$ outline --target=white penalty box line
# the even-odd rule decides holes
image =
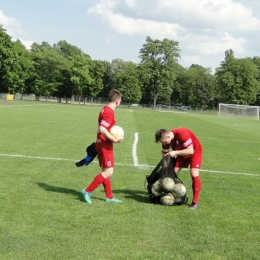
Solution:
[[[0,156],[5,157],[12,157],[30,159],[37,159],[44,160],[63,161],[68,161],[75,162],[78,160],[74,160],[65,158],[56,158],[37,156],[31,156],[15,154],[0,154]],[[247,176],[260,177],[260,174],[244,173],[232,172],[228,171],[224,171],[210,170],[202,169],[199,171],[203,172],[207,172],[221,174],[225,174],[242,175]],[[125,164],[115,163],[115,165],[133,167],[137,167],[142,169],[155,168],[155,166],[145,165],[140,165],[138,162],[138,158],[136,162],[135,160],[136,165],[134,164]],[[95,162],[94,160],[93,162]],[[260,158],[259,159],[260,161]]]

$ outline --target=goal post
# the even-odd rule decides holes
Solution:
[[[248,118],[255,119],[259,119],[259,107],[257,106],[242,105],[234,104],[229,104],[219,103],[219,116],[235,116]]]

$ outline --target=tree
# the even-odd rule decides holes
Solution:
[[[225,61],[222,62],[220,68],[217,69],[215,75],[215,81],[216,85],[219,95],[219,101],[224,103],[243,104],[250,104],[255,102],[257,93],[259,92],[259,82],[257,81],[258,73],[256,66],[250,59],[246,58],[240,59],[235,59],[233,50],[229,50],[225,52]]]
[[[107,61],[99,61],[103,64],[104,70],[104,71],[102,79],[102,84],[103,88],[101,89],[100,96],[104,97],[108,97],[109,93],[109,92],[113,87],[114,74],[113,73],[111,63]]]
[[[173,41],[168,39],[164,39],[163,41],[158,40],[153,40],[149,37],[147,37],[146,42],[140,50],[140,54],[141,62],[139,67],[141,71],[142,91],[147,93],[146,99],[150,97],[153,99],[153,106],[156,107],[157,99],[161,97],[170,97],[172,92],[173,85],[176,78],[177,72],[177,58],[180,57],[179,54],[178,42]]]
[[[0,88],[1,92],[15,93],[18,92],[22,93],[26,92],[26,86],[25,81],[30,77],[30,73],[33,69],[32,64],[30,59],[30,55],[23,44],[18,40],[15,42],[12,41],[10,36],[7,34],[5,29],[0,26]]]
[[[134,90],[128,90],[130,91],[127,95],[126,88],[126,83],[129,88],[131,88],[130,84],[129,84],[131,80],[133,80],[133,78],[128,77],[127,82],[124,83],[120,78],[121,76],[125,78],[127,73],[130,73],[130,75],[134,75],[138,78],[138,70],[135,70],[134,67],[137,69],[137,66],[134,64],[129,65],[129,62],[126,62],[121,59],[114,59],[111,63],[104,61],[101,62],[104,64],[105,69],[103,77],[103,88],[100,94],[107,97],[110,90],[114,88],[121,88],[121,90],[125,92],[124,93],[122,98],[124,101],[128,101],[131,102],[130,99],[137,100],[139,101],[138,95],[138,91],[137,89],[136,95],[137,95],[134,99],[130,96],[136,91]],[[134,88],[136,87],[136,83],[132,83],[134,84]],[[134,82],[138,81],[138,79],[135,79]],[[125,71],[127,70],[128,72]]]
[[[103,81],[103,77],[105,69],[103,64],[101,61],[95,60],[93,60],[91,65],[90,68],[90,75],[92,80],[89,83],[85,89],[84,88],[83,94],[92,98],[97,96],[101,91],[103,87],[102,83]]]
[[[0,28],[0,88],[1,92],[8,92],[8,87],[12,86],[11,85],[9,81],[8,74],[8,73],[11,69],[11,68],[13,61],[13,45],[11,39],[11,37],[7,34],[5,29],[3,29],[1,25]]]
[[[34,69],[36,74],[34,82],[32,89],[36,95],[51,95],[58,91],[59,87],[62,85],[63,81],[62,72],[68,68],[68,63],[65,57],[61,55],[58,51],[46,42],[44,42],[40,45],[34,42],[31,48],[31,56],[33,61]]]
[[[176,90],[174,91],[174,95],[172,95],[173,103],[175,103],[175,95],[180,105],[192,106],[198,108],[207,107],[214,95],[213,74],[212,76],[210,68],[205,68],[201,66],[196,64],[192,64],[188,69],[183,69],[178,75],[176,82]]]
[[[73,95],[80,95],[87,92],[89,87],[93,83],[93,79],[90,74],[90,70],[92,65],[92,61],[89,55],[85,54],[82,50],[77,47],[70,44],[65,41],[60,41],[54,45],[54,49],[65,59],[67,63],[67,67],[63,67],[62,72],[62,83],[59,87],[57,91],[57,95],[62,96],[70,97]]]
[[[260,85],[260,57],[254,56],[256,57],[251,58],[253,59],[249,58],[256,66],[258,74],[257,76],[257,80]],[[254,103],[251,104],[256,105],[260,106],[260,87],[259,90],[256,96],[256,99]]]
[[[17,41],[13,43],[14,58],[13,61],[12,71],[9,72],[11,86],[8,87],[9,92],[14,93],[25,93],[27,92],[27,88],[26,83],[29,79],[30,78],[33,71],[33,66],[29,52],[22,43],[18,40]]]
[[[122,94],[122,97],[123,101],[133,103],[138,103],[142,97],[141,94],[140,84],[138,78],[138,73],[136,64],[132,62],[125,62],[123,69],[119,70],[115,76],[114,85]]]

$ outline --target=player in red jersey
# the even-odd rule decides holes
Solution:
[[[193,198],[189,209],[197,209],[199,196],[201,189],[202,184],[200,178],[199,173],[202,161],[202,146],[198,139],[192,131],[186,128],[180,127],[172,130],[160,129],[156,131],[155,136],[155,140],[157,143],[160,142],[162,143],[162,155],[167,156],[176,157],[176,164],[174,170],[177,175],[181,170],[183,168],[188,168],[190,165],[190,173],[192,180]],[[172,151],[169,151],[171,147]]]
[[[112,176],[114,168],[114,160],[113,143],[118,143],[122,142],[123,138],[114,138],[109,132],[112,127],[117,123],[115,118],[114,111],[120,104],[122,95],[118,90],[111,90],[109,94],[109,101],[108,105],[104,106],[99,114],[98,121],[98,127],[96,143],[96,150],[98,154],[98,158],[100,167],[102,168],[102,172],[97,175],[92,182],[87,188],[82,190],[82,194],[86,202],[90,204],[92,203],[91,197],[91,193],[102,183],[105,190],[106,196],[105,202],[123,202],[113,197],[110,177]]]

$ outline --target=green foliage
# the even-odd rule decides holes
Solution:
[[[90,65],[90,73],[92,78],[92,82],[93,83],[89,84],[88,88],[85,89],[85,92],[82,93],[86,95],[86,96],[95,97],[100,93],[103,87],[102,82],[103,84],[103,77],[105,70],[103,62],[95,60],[92,63],[91,67]]]
[[[224,60],[213,76],[210,69],[194,64],[188,68],[183,68],[178,62],[180,55],[180,50],[177,42],[169,39],[155,40],[148,36],[139,53],[140,63],[136,64],[120,59],[114,59],[111,63],[107,61],[93,60],[79,48],[62,40],[52,46],[48,42],[33,43],[29,52],[19,40],[13,42],[11,37],[6,32],[4,28],[0,25],[0,93],[18,93],[26,94],[33,93],[37,96],[53,96],[71,98],[75,96],[96,97],[106,97],[112,88],[119,88],[123,94],[123,101],[134,103],[153,103],[154,108],[157,104],[185,105],[199,108],[216,107],[219,102],[226,103],[260,105],[260,58],[256,56],[252,58],[236,59],[233,50],[226,50]]]
[[[154,106],[155,108],[158,98],[160,97],[169,102],[169,96],[171,95],[172,91],[173,84],[176,78],[177,60],[180,51],[178,47],[178,42],[173,41],[168,39],[164,39],[163,41],[157,40],[152,40],[149,36],[146,39],[146,44],[144,44],[140,51],[141,64],[139,66],[142,85],[142,92],[146,92],[146,98],[152,98]]]
[[[10,36],[6,34],[6,30],[1,27],[3,26],[0,26],[0,87],[1,91],[5,92],[9,92],[7,88],[11,86],[9,76],[10,71],[12,71],[11,67],[12,67],[14,55],[13,50],[13,45]]]
[[[63,82],[59,89],[57,94],[60,96],[65,95],[66,97],[70,97],[73,95],[81,94],[85,93],[89,90],[89,86],[91,86],[94,80],[92,76],[90,71],[92,66],[92,61],[89,55],[86,54],[81,50],[77,47],[70,44],[65,41],[59,41],[57,45],[53,46],[59,50],[60,54],[66,58],[68,64],[68,68],[63,72]]]
[[[114,87],[120,90],[123,96],[122,98],[124,102],[137,103],[139,102],[142,96],[141,95],[141,91],[139,82],[138,77],[137,65],[131,62],[127,62],[122,70],[117,72],[114,79]]]
[[[102,79],[102,85],[103,87],[100,93],[100,96],[103,97],[107,97],[109,95],[109,91],[113,88],[113,81],[114,75],[112,69],[111,63],[107,61],[100,61],[103,65],[104,69],[104,73]]]
[[[195,108],[201,108],[209,106],[210,101],[214,95],[213,75],[212,75],[210,70],[198,65],[194,64],[187,69],[183,69],[179,71],[176,81],[173,94],[172,95],[172,100],[173,104],[176,104],[189,106],[189,105]]]
[[[32,61],[31,61],[29,52],[28,51],[22,43],[18,40],[17,41],[13,43],[13,48],[14,54],[13,58],[12,71],[9,72],[9,87],[8,89],[10,93],[24,93],[26,90],[26,82],[30,77],[31,72],[33,69]]]
[[[0,89],[2,92],[13,93],[19,92],[22,93],[25,91],[26,87],[25,82],[29,78],[30,72],[33,68],[29,55],[29,53],[21,43],[19,40],[12,42],[10,37],[0,25]]]
[[[102,62],[104,65],[103,84],[103,88],[99,95],[104,96],[108,96],[109,91],[113,88],[119,89],[123,95],[122,100],[125,102],[136,103],[140,101],[141,97],[141,92],[137,65],[132,62],[126,62],[120,59],[115,59],[110,63],[106,62]]]
[[[257,76],[256,78],[258,82],[259,86],[260,86],[260,57],[254,56],[256,57],[251,58],[253,59],[249,58],[256,66],[257,70]],[[256,96],[256,101],[253,103],[251,104],[256,105],[260,105],[260,87],[259,88],[258,92]]]
[[[35,83],[32,89],[36,95],[50,95],[57,91],[62,84],[62,71],[68,68],[67,60],[55,49],[52,46],[45,42],[40,45],[34,42],[31,49],[31,56],[34,66],[36,76],[35,79]]]
[[[257,81],[258,73],[256,66],[250,59],[246,58],[240,59],[236,59],[232,50],[226,52],[225,61],[222,62],[221,67],[217,69],[215,77],[216,88],[219,95],[219,101],[223,103],[244,104],[250,104],[256,102],[256,96],[259,91],[259,82]]]

